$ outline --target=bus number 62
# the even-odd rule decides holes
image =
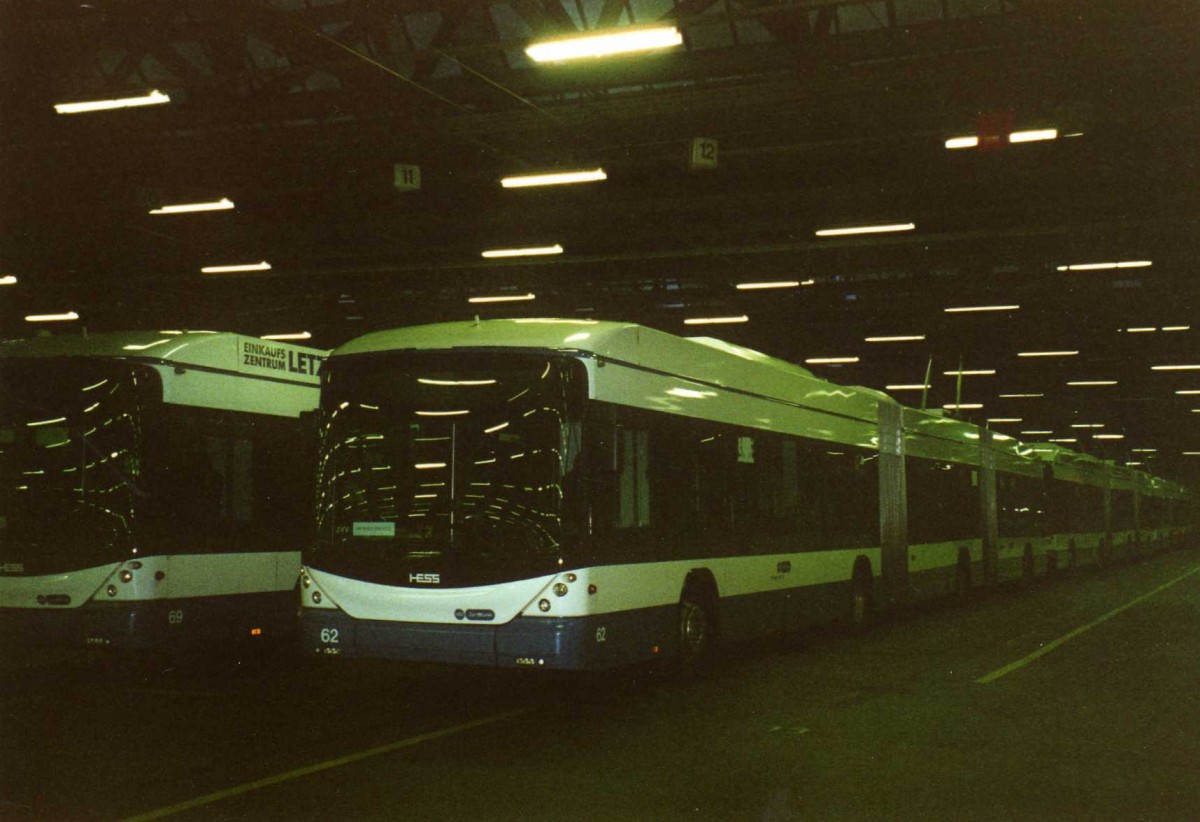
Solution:
[[[339,641],[339,630],[336,628],[322,628],[320,634],[320,639],[323,644],[337,644]]]

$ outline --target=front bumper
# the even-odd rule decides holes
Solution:
[[[578,617],[552,618],[520,617],[501,625],[411,623],[356,619],[339,610],[304,608],[301,613],[300,640],[304,653],[346,657],[371,657],[411,661],[507,667],[526,667],[583,670],[605,669],[674,653],[677,613],[674,606]]]

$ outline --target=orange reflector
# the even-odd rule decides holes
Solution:
[[[262,634],[262,628],[250,628],[250,635],[257,636]]]
[[[654,655],[660,652],[660,650],[659,646],[655,645],[656,646],[652,646],[651,651]]]

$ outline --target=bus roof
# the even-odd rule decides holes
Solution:
[[[681,337],[628,322],[558,318],[520,318],[449,322],[376,331],[347,342],[332,352],[332,358],[405,350],[432,350],[512,348],[583,353],[734,389],[747,390],[791,401],[803,396],[808,405],[864,419],[875,419],[878,403],[900,404],[889,395],[871,388],[838,385],[817,377],[801,366],[710,337]],[[981,435],[979,426],[934,411],[903,408],[906,438],[917,437],[930,441],[929,448],[915,450],[933,458],[939,452],[960,462],[971,449],[970,461],[977,463]],[[1009,466],[1024,462],[1031,471],[1036,463],[1050,463],[1068,476],[1096,475],[1111,471],[1128,483],[1140,472],[1123,466],[1118,471],[1097,458],[1050,443],[1024,443],[1008,435],[994,434],[990,439],[992,450],[1007,457]],[[1168,482],[1165,486],[1179,494],[1183,487]]]
[[[192,331],[131,331],[81,335],[59,335],[16,340],[0,341],[0,358],[90,357],[134,360],[144,362],[193,367],[312,384],[318,384],[317,369],[329,352],[320,350],[226,332]]]

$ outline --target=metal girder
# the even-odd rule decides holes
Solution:
[[[566,34],[578,31],[578,27],[559,0],[508,0],[508,3],[531,29],[536,37],[548,37]]]

